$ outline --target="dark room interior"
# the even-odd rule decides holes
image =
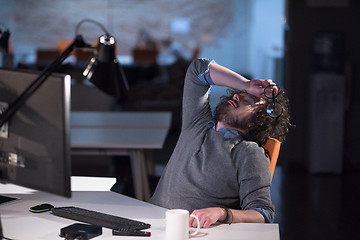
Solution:
[[[359,222],[360,209],[355,205],[360,196],[360,159],[356,150],[360,143],[358,125],[360,121],[360,96],[357,92],[360,87],[360,62],[357,58],[360,54],[360,28],[356,25],[359,21],[360,1],[352,0],[253,0],[200,1],[182,0],[172,6],[167,0],[145,1],[124,1],[106,0],[101,7],[97,1],[89,1],[86,8],[80,10],[79,6],[87,1],[63,1],[52,6],[49,0],[34,1],[28,0],[11,1],[0,0],[0,29],[11,31],[9,42],[9,54],[2,54],[1,66],[29,70],[40,70],[58,55],[57,40],[72,39],[76,24],[82,19],[93,18],[111,31],[117,40],[116,50],[129,82],[130,92],[126,99],[117,100],[87,85],[82,79],[81,71],[89,57],[86,52],[75,52],[58,71],[73,76],[71,111],[167,111],[172,113],[171,125],[162,149],[145,150],[145,158],[152,162],[154,171],[148,174],[150,188],[152,193],[177,141],[181,126],[182,88],[186,70],[191,60],[198,57],[213,58],[243,75],[252,78],[272,78],[286,91],[290,101],[291,118],[293,125],[286,140],[281,146],[280,153],[271,188],[272,200],[276,208],[275,223],[279,224],[280,240],[313,239],[358,239],[356,227]],[[134,198],[131,163],[126,156],[92,156],[72,155],[72,176],[116,177],[117,182],[111,190]],[[145,29],[164,44],[169,36],[185,47],[187,55],[180,58],[166,67],[157,63],[160,52],[148,52],[138,57],[135,52],[139,32]],[[90,24],[84,24],[80,30],[89,42],[95,43],[101,30]],[[266,18],[265,12],[269,11],[269,24],[273,23],[278,26],[273,32],[281,31],[281,36],[267,36],[269,29],[259,27]],[[157,14],[144,14],[145,7]],[[77,56],[77,63],[73,65],[73,56]],[[128,56],[132,56],[132,63],[128,64]],[[261,20],[254,20],[259,15],[263,15]],[[263,9],[273,5],[275,9]],[[66,8],[62,13],[57,8]],[[209,16],[220,16],[215,20]]]

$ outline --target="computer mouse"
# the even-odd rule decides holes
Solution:
[[[46,203],[42,203],[44,204],[41,204],[34,206],[29,209],[30,212],[37,213],[45,212],[50,211],[53,207],[54,209],[54,206],[50,204]]]

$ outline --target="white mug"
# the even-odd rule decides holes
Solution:
[[[189,239],[189,237],[195,236],[199,231],[200,227],[200,223],[198,217],[194,215],[193,214],[189,215],[189,211],[182,209],[172,209],[166,211],[166,239],[169,240],[185,240]],[[196,231],[190,234],[189,231],[189,218],[191,218],[192,217],[196,218],[197,223],[197,227]]]

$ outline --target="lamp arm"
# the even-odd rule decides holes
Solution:
[[[86,22],[90,22],[95,24],[99,27],[101,28],[104,33],[109,34],[109,33],[105,27],[100,23],[94,20],[90,19],[83,19],[83,20],[79,22],[76,26],[75,33],[77,37],[78,33],[78,32],[81,25]]]
[[[15,101],[11,103],[7,109],[0,115],[0,127],[10,119],[19,109],[21,107],[25,104],[28,99],[33,93],[37,91],[37,90],[56,69],[70,54],[75,48],[82,48],[88,45],[83,41],[82,35],[78,35],[65,51],[61,53],[61,55],[48,65],[30,85],[24,90],[19,97],[15,99]]]

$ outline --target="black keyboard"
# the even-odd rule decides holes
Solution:
[[[150,228],[151,225],[140,221],[120,217],[90,210],[77,207],[69,206],[71,207],[58,207],[52,209],[52,214],[61,217],[90,224],[112,229],[118,229],[141,230],[145,229]]]

